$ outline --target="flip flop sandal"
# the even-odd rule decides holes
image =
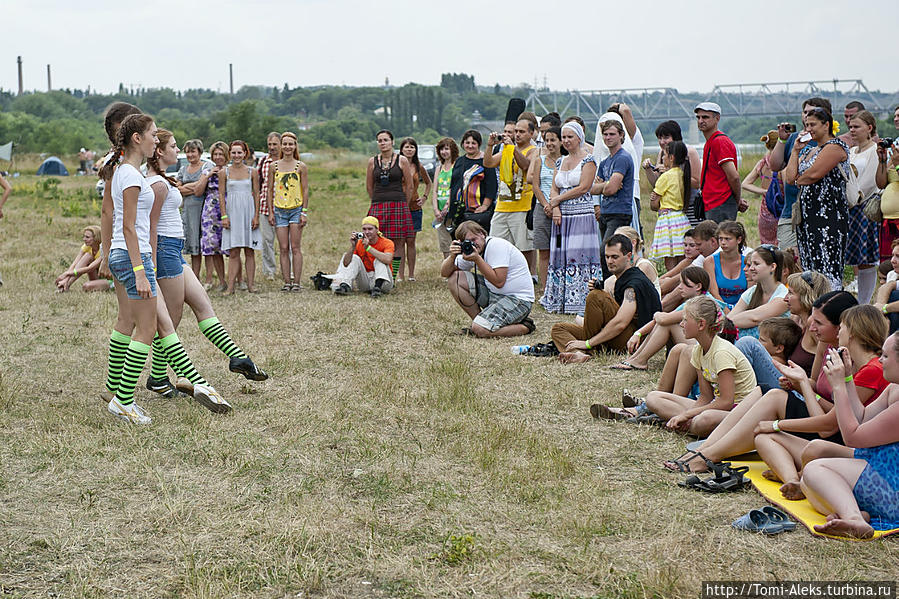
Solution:
[[[280,291],[285,292],[290,292],[292,288],[292,285],[288,283],[285,283],[280,290]]]
[[[610,366],[609,368],[614,370],[629,371],[647,371],[649,367],[639,367],[632,364],[625,360],[617,364]]]
[[[767,505],[761,508],[761,511],[767,515],[773,523],[777,523],[782,525],[782,531],[793,531],[796,527],[796,522],[792,521],[786,513],[776,507]]]
[[[736,529],[771,535],[777,534],[786,531],[782,523],[774,520],[767,514],[759,509],[754,509],[732,522],[732,527]]]

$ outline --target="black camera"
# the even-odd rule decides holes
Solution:
[[[465,239],[460,242],[461,253],[464,255],[471,255],[475,253],[475,248],[474,243],[470,240]]]
[[[603,290],[603,282],[599,279],[594,279],[593,282],[593,289],[596,290]]]
[[[882,148],[887,149],[891,148],[895,142],[895,138],[883,137],[878,140],[878,146]]]
[[[788,123],[784,125],[785,132],[786,131],[792,133],[797,131],[797,129],[796,125],[791,123]]]
[[[390,173],[389,169],[385,170],[381,169],[379,173],[379,181],[380,185],[385,187],[390,184]]]
[[[360,232],[353,232],[353,239],[359,241],[357,240],[361,240],[365,237],[364,233]]]

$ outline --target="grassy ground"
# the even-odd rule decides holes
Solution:
[[[20,177],[0,223],[0,337],[3,341],[0,399],[0,595],[15,597],[645,597],[698,596],[701,580],[745,579],[830,580],[894,578],[898,554],[896,541],[855,543],[821,540],[801,531],[769,539],[732,530],[730,521],[764,502],[755,492],[711,496],[680,489],[659,462],[681,453],[686,439],[660,430],[591,420],[587,407],[598,400],[618,405],[622,386],[643,392],[652,389],[662,363],[658,356],[648,374],[617,373],[606,368],[613,356],[582,366],[562,366],[555,360],[512,356],[511,345],[547,341],[550,325],[562,319],[536,308],[537,333],[528,338],[489,342],[455,335],[466,322],[440,281],[435,236],[428,229],[420,235],[417,281],[376,302],[365,296],[341,298],[308,289],[290,296],[276,291],[280,283],[263,281],[261,295],[213,296],[214,307],[236,341],[273,377],[265,383],[249,383],[227,371],[227,360],[200,335],[190,314],[178,331],[197,366],[236,408],[230,417],[215,416],[188,400],[165,401],[140,388],[136,398],[155,419],[149,428],[128,427],[110,417],[98,397],[116,305],[113,294],[54,293],[52,281],[78,251],[81,227],[99,221],[89,178],[71,178],[61,187]],[[311,169],[312,219],[304,239],[305,273],[332,272],[351,232],[367,208],[361,166],[332,163]]]

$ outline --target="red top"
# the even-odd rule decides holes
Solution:
[[[360,257],[367,272],[373,272],[375,258],[367,251],[363,248],[362,240],[357,240],[354,253]],[[371,247],[378,251],[386,253],[393,253],[395,249],[394,242],[381,235],[376,243],[372,244]]]
[[[864,405],[868,405],[878,397],[890,383],[883,378],[883,366],[876,355],[868,363],[861,367],[853,377],[853,382],[856,387],[862,387],[875,390],[873,394],[870,398]],[[829,382],[826,377],[822,368],[817,381],[816,388],[817,394],[832,402],[832,389]]]
[[[702,184],[702,196],[704,204],[706,210],[711,210],[723,204],[733,193],[721,165],[730,160],[736,165],[737,157],[735,144],[726,135],[718,131],[706,143],[703,153],[702,173],[701,178]]]

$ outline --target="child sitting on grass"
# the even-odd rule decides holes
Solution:
[[[82,275],[86,275],[89,280],[84,283],[82,289],[86,291],[110,290],[109,280],[98,277],[98,271],[101,260],[100,254],[101,234],[99,226],[92,225],[84,228],[82,240],[83,244],[69,268],[57,277],[55,281],[57,292],[66,292],[75,281]]]

